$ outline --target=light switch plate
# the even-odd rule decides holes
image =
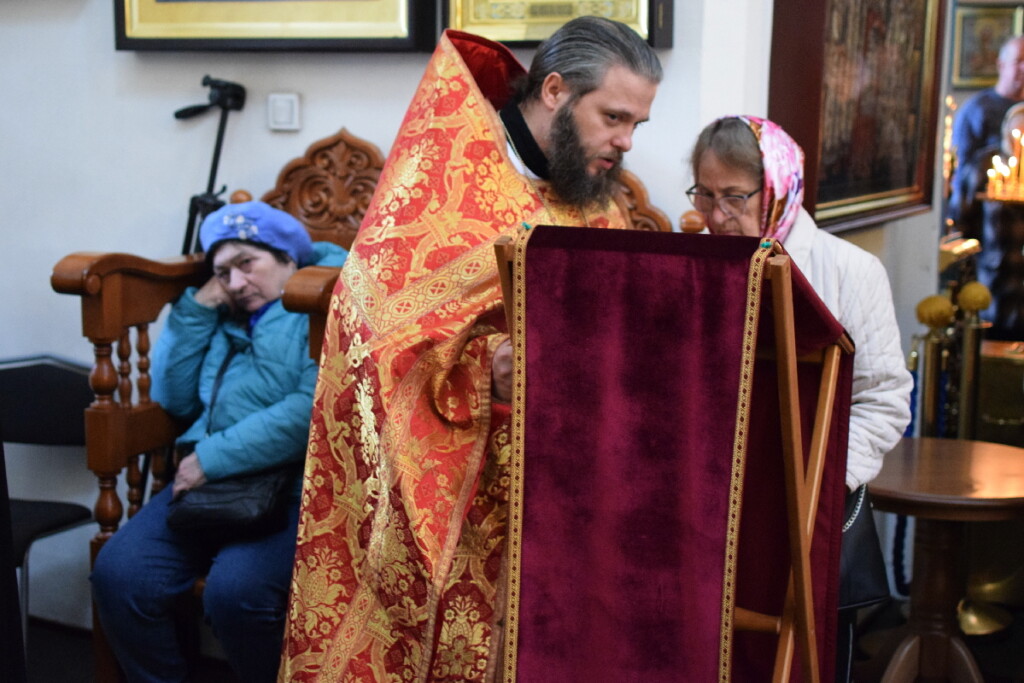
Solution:
[[[298,93],[273,93],[268,95],[267,107],[268,127],[272,130],[295,131],[300,129],[300,102]]]

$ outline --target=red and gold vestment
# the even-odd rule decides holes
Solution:
[[[511,98],[510,82],[525,69],[505,47],[471,35],[450,31],[442,37],[404,119],[368,211],[337,284],[330,308],[310,433],[296,558],[280,681],[377,681],[488,680],[500,657],[501,585],[506,526],[509,440],[508,406],[491,403],[491,358],[496,347],[507,338],[493,245],[498,235],[513,235],[524,223],[626,227],[627,218],[613,205],[603,212],[579,210],[558,201],[546,184],[520,174],[511,160],[498,110]]]

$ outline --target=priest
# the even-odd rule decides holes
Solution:
[[[590,16],[568,22],[539,47],[528,73],[505,47],[465,32],[444,33],[410,105],[334,294],[329,314],[312,419],[281,681],[493,680],[501,662],[511,382],[511,356],[492,244],[498,237],[535,224],[625,228],[630,220],[613,199],[617,176],[637,126],[646,120],[663,72],[656,54],[637,34],[623,24]]]

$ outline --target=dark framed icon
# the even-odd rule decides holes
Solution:
[[[978,6],[960,5],[954,10],[951,83],[954,88],[982,88],[994,85],[997,79],[997,60],[1000,47],[1010,37],[1021,33],[1024,23],[1024,8],[1017,6]]]
[[[395,51],[433,50],[438,33],[435,0],[114,0],[116,37],[115,45],[118,50],[205,50],[292,51]]]
[[[944,0],[830,0],[820,3],[807,3],[802,0],[775,0],[769,92],[769,117],[788,131],[805,151],[805,207],[822,227],[834,232],[871,225],[931,209],[937,124],[942,35]],[[808,37],[821,35],[820,44]]]
[[[597,15],[625,23],[634,29],[655,48],[672,48],[673,0],[617,0],[613,2],[586,0],[443,0],[443,22],[446,27],[465,31],[508,44],[520,46],[535,46],[569,20],[582,15]]]

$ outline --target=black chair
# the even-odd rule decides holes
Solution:
[[[93,394],[88,381],[89,367],[50,356],[33,356],[0,362],[0,437],[4,443],[18,443],[38,445],[84,445],[84,409],[92,402]],[[11,556],[15,567],[20,569],[19,595],[22,635],[27,642],[27,622],[29,603],[29,555],[32,544],[39,539],[89,523],[92,519],[91,509],[76,503],[11,498],[9,506],[12,536]]]
[[[0,640],[0,679],[14,683],[25,683],[27,677],[25,652],[23,642],[22,623],[19,613],[19,605],[15,565],[13,558],[13,545],[10,531],[11,521],[8,512],[8,495],[2,437],[3,427],[0,423],[0,578],[0,633],[5,634]]]

